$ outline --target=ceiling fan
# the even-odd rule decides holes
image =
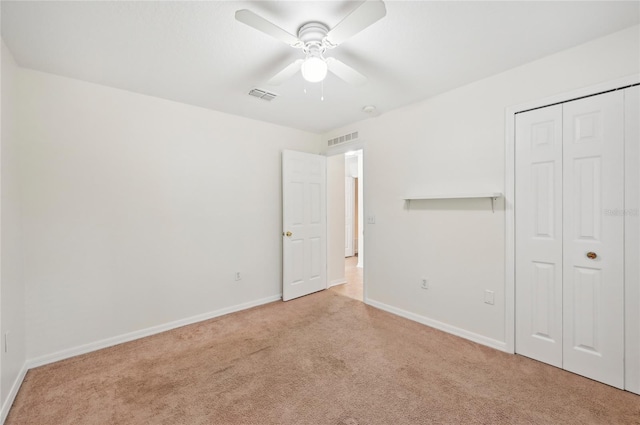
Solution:
[[[386,9],[382,0],[367,0],[348,15],[332,29],[319,22],[313,21],[305,23],[299,28],[297,37],[248,9],[237,10],[235,14],[236,20],[292,46],[303,50],[306,58],[297,60],[287,66],[268,81],[269,85],[279,85],[300,71],[305,80],[312,83],[323,81],[329,71],[346,82],[355,85],[361,85],[368,81],[366,77],[351,67],[332,57],[324,57],[325,52],[338,46],[347,39],[368,27],[386,15]]]

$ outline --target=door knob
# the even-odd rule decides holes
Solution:
[[[285,233],[285,236],[290,237],[292,236],[292,232],[288,231]]]
[[[586,255],[587,257],[591,259],[595,259],[597,258],[597,254],[594,252],[588,252]]]

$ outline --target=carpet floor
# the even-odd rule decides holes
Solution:
[[[324,291],[285,303],[276,302],[44,366],[29,371],[6,421],[6,425],[119,424],[315,424],[360,425],[369,424],[640,424],[640,397],[520,356],[506,354],[387,313],[330,291]]]

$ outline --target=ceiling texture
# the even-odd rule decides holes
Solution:
[[[499,1],[495,2],[475,1],[386,1],[386,16],[327,53],[368,76],[367,84],[353,87],[329,73],[323,83],[306,83],[299,73],[279,86],[268,86],[267,81],[292,61],[303,58],[302,52],[235,20],[235,10],[249,9],[293,34],[307,21],[319,21],[332,28],[361,3],[348,1],[100,1],[1,1],[2,37],[20,66],[318,133],[322,133],[368,117],[361,108],[372,104],[382,113],[417,101],[634,25],[640,21],[640,1]],[[252,88],[259,88],[279,95],[270,103],[247,95]]]

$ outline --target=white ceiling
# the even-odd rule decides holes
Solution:
[[[159,2],[155,1],[69,2],[18,2],[2,1],[2,37],[21,66],[319,133],[366,118],[361,110],[364,105],[375,105],[380,114],[638,23],[640,14],[639,1],[567,2],[548,1],[472,2],[386,1],[387,16],[328,53],[370,77],[363,87],[352,87],[330,74],[324,82],[324,101],[320,101],[320,84],[306,83],[307,94],[303,93],[305,83],[299,74],[278,87],[267,86],[266,81],[286,65],[302,56],[302,52],[234,20],[234,11],[246,7],[296,35],[299,25],[313,19],[332,27],[360,3],[345,1],[289,1]],[[272,102],[261,101],[246,94],[255,86],[281,95]]]

